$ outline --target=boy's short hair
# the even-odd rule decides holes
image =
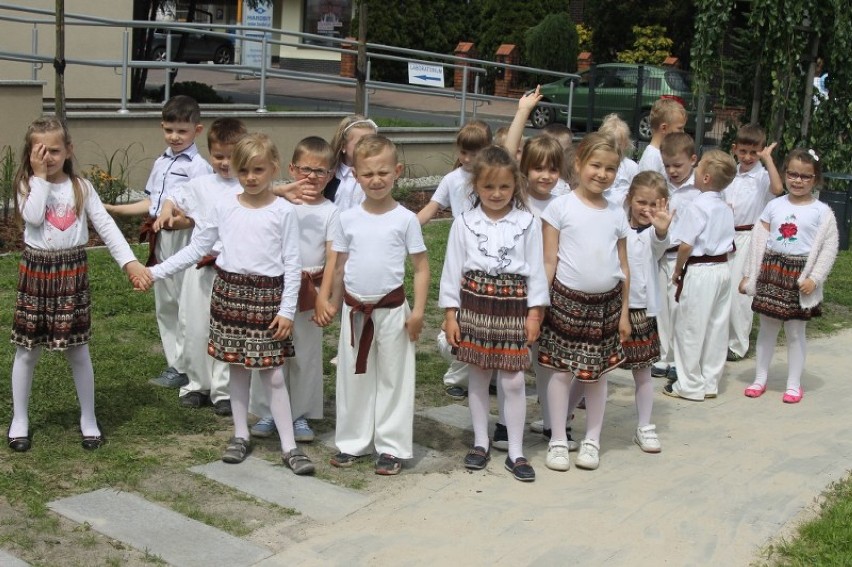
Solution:
[[[675,132],[666,136],[662,141],[660,147],[660,153],[665,156],[672,157],[685,154],[689,157],[695,156],[695,143],[693,137],[684,132]]]
[[[573,140],[573,134],[570,128],[564,124],[555,122],[549,124],[542,129],[542,134],[546,136],[555,139],[565,150],[572,148]]]
[[[531,168],[542,165],[553,167],[562,173],[564,166],[564,151],[562,147],[556,139],[544,135],[540,135],[530,139],[524,144],[520,164],[520,171],[526,175]]]
[[[652,131],[656,131],[665,123],[672,123],[674,119],[679,117],[685,120],[687,116],[686,111],[682,104],[673,99],[667,98],[660,98],[655,101],[650,110],[650,124]]]
[[[720,191],[724,189],[734,180],[737,170],[737,165],[733,157],[727,153],[717,149],[706,151],[700,160],[704,165],[704,172],[711,177],[710,186],[715,190]]]
[[[213,122],[208,130],[207,139],[209,149],[212,145],[216,143],[225,145],[234,144],[240,139],[248,133],[247,127],[240,119],[227,117],[217,119]]]
[[[259,157],[267,159],[277,167],[280,167],[280,155],[277,148],[271,138],[265,134],[261,133],[249,133],[242,137],[235,145],[231,159],[231,166],[233,170],[238,171],[243,168],[252,160]]]
[[[738,128],[734,143],[740,145],[754,145],[761,148],[765,146],[766,142],[766,134],[764,129],[759,125],[755,123],[749,123]]]
[[[479,151],[492,144],[492,134],[490,126],[485,122],[478,120],[467,122],[459,131],[456,138],[456,144],[458,148],[467,151]]]
[[[356,165],[359,159],[372,157],[376,156],[388,150],[392,152],[394,164],[399,163],[398,152],[397,148],[393,142],[385,136],[377,135],[368,135],[361,139],[356,145],[353,158]]]
[[[509,131],[509,127],[504,126],[497,129],[493,136],[493,144],[501,147],[505,147],[506,139]]]
[[[334,162],[334,153],[331,145],[324,139],[318,136],[309,136],[299,141],[295,147],[293,153],[291,163],[297,163],[303,156],[308,155],[314,156],[322,160],[330,169]]]
[[[176,95],[168,100],[165,104],[162,111],[162,120],[165,122],[185,122],[195,124],[199,124],[201,119],[200,107],[195,99],[186,95]]]

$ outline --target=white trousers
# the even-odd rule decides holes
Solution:
[[[344,303],[342,310],[338,356],[336,390],[336,420],[335,443],[340,452],[355,455],[370,454],[374,448],[377,453],[387,453],[402,459],[410,459],[413,455],[413,425],[415,382],[415,345],[409,339],[404,325],[410,311],[407,301],[400,307],[389,309],[384,308],[373,310],[374,338],[368,355],[366,374],[355,374],[357,349],[364,318],[363,313],[356,313],[354,319],[354,349],[351,344],[353,329],[350,325],[351,308]],[[356,299],[369,303],[377,302],[382,296],[363,296]]]
[[[706,394],[718,394],[718,385],[723,373],[727,352],[730,300],[730,265],[726,262],[713,264],[695,264],[688,267],[679,301],[674,310],[674,346],[675,362],[678,372],[678,379],[673,386],[673,390],[682,397],[695,400],[703,400]]]
[[[674,349],[674,339],[673,330],[676,286],[672,285],[672,277],[676,260],[676,255],[667,253],[659,261],[658,279],[659,299],[658,313],[656,317],[660,343],[660,359],[656,366],[668,367],[675,364]]]
[[[303,417],[310,419],[323,419],[323,404],[322,329],[311,320],[314,314],[314,309],[295,314],[292,338],[295,350],[295,356],[288,359],[283,368],[284,377],[289,393],[292,415],[294,420]],[[267,417],[271,415],[264,388],[255,386],[255,378],[253,374],[249,412],[259,417]]]
[[[189,383],[180,389],[180,397],[191,392],[208,392],[213,403],[229,398],[229,365],[208,355],[208,345],[210,322],[210,303],[213,285],[217,272],[211,265],[198,270],[193,266],[184,271],[180,297],[179,324],[184,330],[182,369],[188,376]]]
[[[167,364],[181,372],[186,372],[182,360],[184,336],[184,329],[180,327],[179,314],[179,307],[180,293],[184,274],[178,273],[169,278],[154,282],[155,312],[161,340]],[[158,260],[163,261],[171,256],[188,244],[191,234],[190,228],[183,230],[161,230],[158,235],[155,253]]]
[[[729,255],[729,261],[731,265],[731,303],[728,348],[739,356],[744,356],[748,350],[749,344],[749,338],[753,323],[753,313],[751,309],[752,297],[739,293],[738,287],[743,275],[744,266],[749,253],[751,238],[751,231],[737,231],[735,237],[736,252]]]

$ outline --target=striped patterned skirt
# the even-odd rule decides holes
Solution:
[[[459,361],[476,365],[482,368],[512,371],[526,370],[530,365],[530,356],[526,341],[525,323],[528,309],[526,277],[513,274],[503,274],[493,277],[479,270],[464,273],[458,318],[461,336],[456,355]]]
[[[656,317],[648,317],[645,309],[630,309],[629,314],[631,326],[631,334],[628,340],[622,344],[624,354],[626,359],[620,368],[629,369],[637,369],[648,368],[660,359],[660,342],[657,327]]]
[[[283,291],[283,278],[232,273],[217,268],[217,275],[213,287],[210,312],[210,333],[207,353],[214,358],[226,363],[243,365],[247,368],[266,368],[284,365],[285,359],[295,355],[292,339],[278,340],[272,338],[273,331],[268,328],[278,312]]]
[[[564,372],[572,372],[577,379],[583,382],[595,382],[604,374],[619,366],[625,359],[618,332],[618,326],[621,314],[623,285],[620,281],[612,290],[601,293],[590,294],[570,289],[555,279],[551,291],[551,305],[546,314],[539,343],[539,363],[543,366]]]
[[[27,247],[23,252],[19,266],[17,293],[11,340],[13,344],[31,349],[39,345],[51,350],[63,350],[89,342],[91,321],[90,308],[91,303],[86,250],[81,246],[62,250],[38,250]]]
[[[809,320],[822,314],[820,304],[813,308],[803,308],[800,303],[799,290],[797,281],[807,261],[807,256],[786,255],[766,249],[756,285],[756,292],[752,305],[752,311],[783,321],[792,320]]]

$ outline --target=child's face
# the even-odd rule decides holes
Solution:
[[[650,187],[639,186],[636,189],[630,202],[630,221],[632,226],[642,226],[650,224],[653,214],[656,209],[656,202],[659,197],[656,191]]]
[[[289,165],[289,173],[292,179],[296,181],[306,180],[317,196],[321,196],[325,188],[332,176],[330,169],[331,165],[327,159],[320,155],[309,153],[303,153],[295,161]],[[307,195],[303,195],[304,200]]]
[[[221,177],[225,179],[233,179],[235,174],[231,171],[230,162],[232,153],[234,148],[234,144],[226,144],[218,142],[213,142],[210,146],[210,159],[213,170]]]
[[[714,191],[719,191],[712,186],[713,180],[711,175],[707,170],[707,165],[704,159],[701,159],[695,169],[695,187],[699,189],[701,192]]]
[[[482,173],[475,186],[475,190],[480,200],[480,205],[483,211],[489,218],[496,219],[502,218],[511,210],[512,202],[516,187],[514,176],[509,168],[503,167],[496,167]]]
[[[575,167],[579,180],[579,187],[594,194],[601,194],[613,184],[619,164],[619,155],[613,152],[602,150],[595,150],[583,164],[577,164]]]
[[[467,150],[462,148],[458,148],[458,159],[460,163],[463,170],[468,172],[472,171],[473,163],[475,159],[479,152],[476,150]]]
[[[796,159],[792,159],[789,163],[785,172],[785,181],[786,187],[790,195],[795,198],[802,198],[810,196],[814,187],[816,178],[813,164]]]
[[[540,200],[547,199],[559,179],[560,171],[549,164],[540,164],[531,167],[527,173],[529,183],[528,188],[530,195]]]
[[[165,141],[175,154],[182,152],[191,146],[194,142],[195,138],[203,129],[203,125],[189,122],[169,122],[163,121],[161,124],[163,130]]]
[[[366,136],[377,133],[372,128],[366,127],[360,127],[356,126],[347,132],[346,137],[346,141],[344,146],[343,161],[346,165],[352,166],[354,162],[354,154],[357,143]]]
[[[241,168],[237,172],[237,176],[244,192],[250,195],[257,195],[270,190],[272,186],[272,182],[276,177],[278,173],[278,166],[266,157],[258,156],[250,160]]]
[[[680,114],[672,117],[673,118],[669,121],[661,124],[660,129],[665,135],[672,133],[685,131],[686,119],[685,115]]]
[[[698,157],[694,155],[689,155],[685,152],[681,152],[674,155],[663,154],[662,159],[669,181],[674,185],[678,187],[688,180]]]
[[[31,161],[33,161],[32,154],[37,153],[42,156],[47,170],[47,181],[54,183],[64,180],[65,176],[63,170],[64,162],[72,156],[72,148],[70,144],[66,144],[62,131],[58,130],[31,134]]]
[[[739,169],[742,173],[750,171],[759,161],[759,152],[763,150],[763,145],[753,144],[735,144],[732,145],[732,151],[740,166]]]
[[[393,153],[390,149],[386,149],[377,155],[366,157],[359,157],[355,165],[355,176],[365,194],[366,198],[373,201],[382,202],[392,199],[392,192],[396,180],[402,173],[403,165],[395,161]]]

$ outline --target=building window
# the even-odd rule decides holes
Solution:
[[[343,38],[349,36],[352,17],[353,0],[304,0],[302,30],[303,32],[335,38]],[[316,44],[332,45],[332,42],[325,42],[309,40],[305,40],[305,43]]]

